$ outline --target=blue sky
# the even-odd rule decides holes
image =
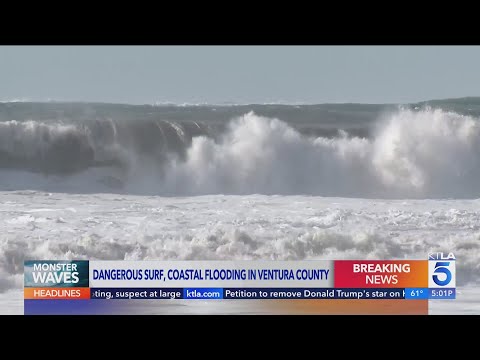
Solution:
[[[157,102],[190,103],[254,103],[275,102],[298,103],[354,102],[367,103],[401,103],[451,97],[480,96],[480,46],[0,46],[0,100],[24,99],[34,101],[58,100],[63,101],[93,101],[138,104],[149,104]]]

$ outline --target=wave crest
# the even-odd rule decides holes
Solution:
[[[37,170],[40,174],[33,178],[29,174],[23,182],[29,188],[50,191],[112,191],[145,194],[173,195],[234,194],[299,194],[348,197],[413,198],[452,197],[479,198],[480,189],[480,127],[478,119],[438,109],[426,109],[420,110],[401,109],[378,120],[372,137],[349,136],[344,130],[335,137],[309,136],[278,119],[259,116],[252,112],[232,120],[225,126],[211,127],[201,122],[149,121],[135,124],[110,121],[91,122],[88,126],[75,124],[50,124],[34,122],[0,122],[0,166],[28,170]],[[3,172],[0,187],[18,189],[14,181],[19,175]],[[58,175],[69,173],[69,177],[44,178],[42,173]]]

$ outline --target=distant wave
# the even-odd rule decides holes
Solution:
[[[11,103],[26,102],[30,101],[29,99],[25,98],[14,98],[10,99],[0,99],[0,103]]]

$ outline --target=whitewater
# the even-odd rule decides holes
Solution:
[[[430,301],[430,313],[480,314],[480,155],[480,114],[470,111],[475,104],[423,106],[364,106],[356,105],[292,106],[280,105],[182,108],[84,104],[80,105],[6,103],[0,107],[0,313],[23,313],[23,259],[156,260],[218,260],[387,259],[425,259],[431,251],[453,252],[457,259],[457,301]],[[248,312],[247,308],[191,303],[147,310],[154,313],[209,313]]]

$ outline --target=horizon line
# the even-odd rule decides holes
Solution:
[[[305,106],[328,105],[383,105],[387,106],[398,105],[411,105],[431,102],[454,101],[472,99],[480,99],[480,96],[464,96],[460,97],[432,99],[412,102],[387,102],[383,103],[379,102],[321,102],[317,103],[311,102],[295,102],[281,101],[259,102],[251,102],[239,103],[224,101],[226,102],[185,102],[157,101],[150,103],[129,103],[119,102],[99,101],[77,100],[57,100],[53,99],[41,100],[33,100],[26,98],[16,98],[9,100],[0,100],[0,104],[30,103],[47,104],[90,104],[136,106],[146,106],[157,107],[164,106],[187,107],[207,107],[215,106],[219,107],[240,106],[268,105],[287,106]]]

